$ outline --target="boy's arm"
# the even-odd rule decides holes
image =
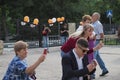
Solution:
[[[26,68],[25,72],[28,74],[32,74],[39,65],[39,64],[43,62],[45,58],[45,55],[43,53],[34,64]]]

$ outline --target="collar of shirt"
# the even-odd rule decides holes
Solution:
[[[83,57],[80,57],[80,59],[74,50],[73,48],[73,52],[77,61],[79,71],[81,69],[83,69],[83,65],[82,61]],[[83,80],[83,77],[79,77],[79,80]]]
[[[99,21],[98,19],[97,21],[96,21],[92,23],[93,25]]]

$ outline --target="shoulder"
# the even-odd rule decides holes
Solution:
[[[25,60],[21,60],[19,57],[15,57],[14,60],[14,64],[17,66],[27,66],[27,64]]]
[[[72,57],[73,51],[72,50],[66,54],[63,55],[63,59],[71,59]]]
[[[99,21],[97,21],[97,24],[101,26],[102,26],[102,23]]]

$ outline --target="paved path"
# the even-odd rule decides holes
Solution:
[[[60,47],[52,47],[50,48],[50,52],[47,56],[45,61],[41,64],[40,65],[36,70],[37,71],[37,75],[36,75],[38,79],[36,80],[61,80],[62,73],[61,66],[61,60],[60,51]],[[100,70],[99,66],[97,66],[96,77],[96,79],[94,80],[120,80],[120,47],[103,47],[100,51],[102,54],[101,55],[109,70],[109,74],[103,77],[99,77],[99,74],[101,74],[101,70]],[[0,80],[2,80],[2,76],[3,77],[8,66],[8,64],[11,60],[13,58],[14,54],[13,48],[5,48],[4,51],[3,55],[0,55]],[[29,49],[29,53],[27,59],[28,64],[31,64],[36,61],[41,54],[43,50],[43,48],[36,48],[32,49]]]

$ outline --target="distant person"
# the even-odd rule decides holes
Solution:
[[[4,76],[2,80],[35,80],[36,79],[35,74],[35,70],[39,65],[41,63],[45,60],[45,56],[46,55],[42,54],[35,63],[30,66],[28,66],[26,61],[25,58],[27,57],[28,51],[27,52],[28,48],[28,44],[25,42],[21,41],[17,41],[14,46],[15,56],[12,60],[11,63],[10,63],[5,75]]]
[[[92,15],[92,23],[94,27],[94,30],[96,35],[96,39],[95,46],[99,43],[100,43],[100,41],[104,39],[104,37],[103,26],[99,20],[100,20],[100,14],[98,12],[94,12]],[[108,69],[106,68],[105,64],[102,59],[100,55],[99,50],[96,50],[94,53],[94,57],[97,61],[102,71],[102,75],[101,73],[100,76],[103,76],[107,74],[108,73],[109,73]]]
[[[90,80],[88,75],[92,74],[96,69],[95,70],[97,63],[94,59],[93,62],[89,63],[88,61],[88,57],[87,57],[86,53],[89,49],[88,45],[89,47],[89,45],[86,39],[82,38],[83,39],[78,39],[75,45],[75,48],[70,51],[69,54],[63,55],[62,60],[62,80]]]
[[[118,40],[117,38],[117,43],[120,43],[120,27],[118,27],[117,34]]]
[[[68,31],[68,27],[67,23],[64,23],[62,27],[61,25],[60,32],[61,44],[62,46],[67,40],[69,35]]]
[[[49,46],[48,42],[49,44],[49,36],[48,36],[51,31],[49,27],[47,27],[44,23],[42,32],[43,40],[42,38],[43,43],[43,47],[48,49],[46,50],[49,52],[48,48]]]
[[[84,26],[84,25],[89,24],[91,23],[92,17],[89,15],[85,15],[82,17],[82,21],[81,21],[79,26],[76,31],[82,31]]]
[[[118,27],[118,29],[117,34],[119,40],[120,38],[120,27]]]

